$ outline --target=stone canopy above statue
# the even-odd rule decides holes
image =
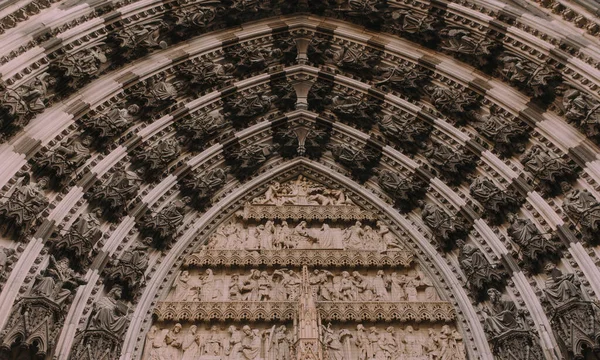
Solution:
[[[265,194],[252,200],[238,215],[245,219],[263,219],[267,218],[274,219],[311,220],[376,220],[375,216],[372,212],[359,208],[343,190],[327,188],[299,174],[296,179],[283,183],[275,182],[271,184]]]

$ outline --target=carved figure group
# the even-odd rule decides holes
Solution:
[[[428,328],[428,334],[425,342],[423,335],[417,334],[410,324],[403,329],[397,329],[392,326],[388,326],[384,329],[374,326],[367,328],[362,324],[358,324],[354,332],[344,329],[334,330],[330,324],[326,327],[322,325],[322,344],[329,359],[342,360],[367,360],[371,359],[380,360],[397,359],[420,360],[464,360],[466,356],[461,334],[452,329],[448,325],[444,325],[439,332],[432,328]]]
[[[333,205],[338,206],[353,205],[352,201],[346,195],[342,190],[332,189],[327,189],[322,186],[315,183],[304,176],[300,175],[296,180],[287,182],[283,184],[276,182],[270,185],[264,196],[253,199],[253,204],[260,205],[273,205],[277,206],[292,205],[310,205],[329,206]]]
[[[277,269],[270,273],[254,269],[247,275],[236,274],[230,275],[219,274],[215,275],[211,269],[207,269],[201,276],[193,276],[186,270],[181,272],[175,282],[170,297],[174,301],[294,301],[298,299],[302,282],[300,274],[290,269]],[[412,271],[406,274],[401,274],[394,272],[387,274],[381,269],[374,275],[363,275],[356,271],[350,272],[344,271],[337,275],[327,270],[321,269],[314,269],[310,275],[308,280],[318,301],[438,301],[439,299],[431,281],[420,271]]]
[[[155,324],[146,336],[146,343],[144,349],[144,360],[184,360],[207,359],[240,360],[292,360],[294,341],[292,332],[284,325],[274,325],[270,328],[262,330],[245,325],[240,328],[231,324],[224,333],[218,325],[213,325],[203,331],[196,325],[191,325],[188,330],[184,332],[182,324],[176,323],[172,328],[159,329]]]
[[[395,236],[385,224],[378,222],[376,227],[365,225],[358,221],[347,228],[332,228],[325,222],[319,227],[309,227],[306,221],[301,221],[296,225],[290,224],[286,221],[277,224],[268,219],[264,224],[260,224],[254,227],[244,228],[241,223],[231,223],[223,225],[215,232],[208,245],[209,249],[244,250],[316,249],[376,250],[381,251],[399,249],[403,247]]]

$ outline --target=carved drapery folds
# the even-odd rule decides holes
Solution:
[[[409,178],[399,173],[384,169],[379,171],[377,180],[379,185],[394,201],[395,206],[404,212],[408,212],[418,205],[418,201],[424,197],[429,185],[429,184],[417,176],[414,175]]]
[[[183,222],[185,212],[185,208],[179,200],[166,206],[155,214],[146,214],[138,223],[140,234],[144,237],[148,237],[152,238],[153,247],[161,250],[168,246],[176,234],[178,228]]]
[[[345,144],[336,144],[330,145],[328,147],[336,161],[350,169],[351,173],[358,181],[363,182],[372,176],[373,170],[378,164],[381,157],[381,151],[368,145],[361,148]]]
[[[570,181],[577,177],[573,167],[560,157],[538,145],[534,145],[521,159],[522,164],[524,165],[526,170],[532,174],[535,180],[536,186],[537,184],[546,195],[555,195],[562,192],[561,183]]]
[[[122,169],[115,171],[103,182],[93,187],[89,196],[89,200],[92,205],[100,207],[103,217],[110,221],[116,221],[125,215],[129,206],[130,202],[135,196],[140,188],[141,180],[135,173]]]
[[[563,204],[563,208],[572,220],[581,227],[582,234],[584,235],[584,238],[592,243],[597,243],[600,239],[600,204],[590,192],[584,189],[584,190],[575,189],[566,194]]]
[[[480,96],[472,93],[463,89],[459,90],[444,86],[428,85],[423,88],[428,97],[430,102],[434,105],[436,109],[449,118],[450,121],[459,125],[463,125],[467,122],[472,119],[474,110],[478,109],[480,105]]]
[[[501,114],[492,112],[489,114],[480,115],[474,114],[474,117],[478,120],[472,124],[478,132],[486,138],[494,143],[494,148],[502,155],[508,157],[515,153],[522,153],[525,149],[525,143],[528,139],[530,130],[529,127],[518,119],[514,120],[508,118]]]
[[[546,308],[552,316],[550,320],[552,328],[564,353],[575,359],[584,359],[586,350],[592,350],[596,352],[600,347],[600,305],[595,301],[589,301],[585,299],[581,290],[579,281],[574,274],[564,274],[554,266],[549,263],[546,267],[547,278],[542,300]]]
[[[13,264],[15,256],[13,255],[17,252],[15,250],[10,248],[0,247],[0,284],[4,284],[4,283],[7,278],[9,274],[9,267]]]
[[[548,238],[542,234],[531,220],[520,218],[513,214],[509,214],[508,219],[511,225],[507,230],[507,233],[514,242],[519,245],[519,252],[522,258],[520,264],[523,267],[535,273],[542,269],[545,260],[554,261],[560,257],[560,252],[563,246],[555,237]]]
[[[555,95],[554,90],[561,80],[561,76],[549,65],[536,63],[513,53],[506,52],[497,57],[502,66],[499,71],[500,75],[510,83],[534,98],[541,101],[542,104],[548,104],[553,101]]]
[[[425,12],[421,13],[417,12],[415,9],[406,7],[391,12],[389,19],[384,26],[386,30],[388,30],[394,33],[398,33],[411,40],[425,45],[431,47],[435,47],[439,41],[437,31],[441,24],[441,21],[436,17]]]
[[[421,216],[423,221],[433,233],[436,240],[444,251],[449,251],[456,247],[458,242],[466,236],[468,232],[468,227],[466,223],[461,217],[451,216],[444,211],[443,209],[436,205],[420,201],[418,202],[421,207]]]
[[[447,146],[437,142],[430,143],[424,153],[424,155],[435,170],[440,172],[451,184],[458,184],[462,182],[468,174],[472,172],[476,166],[476,158],[471,154],[466,152],[465,149],[452,149]]]
[[[197,3],[182,1],[183,4],[167,14],[167,21],[174,24],[172,31],[172,36],[178,40],[182,40],[203,32],[209,31],[222,23],[221,19],[227,10],[224,6],[221,6],[221,1],[205,1]]]
[[[1,341],[0,350],[9,352],[13,346],[20,346],[36,356],[40,357],[51,356],[55,348],[55,344],[66,314],[66,307],[77,286],[85,284],[81,276],[72,270],[69,265],[69,261],[65,258],[57,260],[50,256],[48,266],[41,274],[36,276],[36,280],[31,290],[14,304],[6,326],[0,335]]]
[[[11,135],[25,126],[33,116],[44,111],[50,104],[54,96],[53,89],[56,83],[56,79],[47,73],[41,73],[30,80],[18,86],[9,86],[0,81],[0,141],[4,141],[6,137]]]
[[[537,337],[528,327],[526,321],[523,317],[524,313],[516,307],[512,301],[503,300],[500,292],[494,288],[490,288],[487,292],[490,303],[490,308],[482,308],[486,316],[484,322],[484,330],[492,344],[495,358],[501,360],[532,360],[545,358],[544,356]]]
[[[81,140],[75,137],[71,137],[46,153],[34,157],[34,172],[39,176],[49,176],[51,180],[49,185],[54,188],[59,188],[64,186],[64,182],[74,174],[75,170],[84,164],[90,156],[90,152],[87,148],[91,145],[92,139],[87,137]]]
[[[32,183],[28,174],[20,178],[16,182],[0,200],[0,226],[3,236],[7,236],[19,239],[23,237],[32,227],[36,220],[40,219],[40,213],[48,206],[49,202],[42,189],[46,186],[46,181],[42,179],[36,183]]]
[[[181,191],[187,200],[189,205],[199,210],[203,210],[210,202],[210,200],[216,192],[222,188],[226,182],[227,178],[226,170],[219,168],[209,170],[198,173],[192,173],[180,180]]]
[[[460,59],[486,71],[490,72],[489,66],[494,66],[492,59],[500,46],[498,42],[490,39],[486,36],[462,27],[448,26],[439,32],[441,42],[440,49],[452,54]]]
[[[332,82],[324,81],[316,81],[311,87],[308,94],[307,99],[309,110],[312,110],[316,112],[320,112],[331,105],[332,102],[333,84]]]
[[[423,147],[433,128],[431,124],[415,117],[405,114],[399,115],[387,114],[379,118],[378,126],[381,132],[392,142],[404,150],[409,153],[415,153]]]
[[[490,180],[484,177],[478,177],[470,186],[470,194],[483,206],[485,211],[484,216],[490,220],[494,224],[499,224],[504,222],[507,213],[517,211],[521,202],[516,193],[509,190],[503,190],[499,188]]]
[[[181,148],[178,142],[175,138],[169,138],[138,150],[132,160],[137,172],[143,176],[147,180],[155,180],[159,178],[168,167],[170,163],[174,161],[180,154]]]
[[[242,147],[239,145],[233,146],[230,148],[225,149],[225,157],[232,173],[233,174],[240,179],[244,179],[250,176],[256,170],[264,164],[273,154],[276,149],[273,145],[267,144],[255,144]]]
[[[459,243],[460,250],[459,255],[459,261],[462,269],[466,276],[466,282],[469,289],[475,298],[481,300],[485,295],[486,291],[490,288],[502,288],[504,284],[504,279],[508,277],[506,270],[500,265],[491,264],[486,258],[480,249],[473,245],[469,244],[464,244]]]
[[[297,96],[296,91],[292,83],[285,78],[272,81],[270,85],[271,89],[271,93],[276,96],[274,104],[280,111],[286,112],[295,109],[297,101]]]
[[[91,263],[92,255],[92,251],[97,242],[101,238],[102,234],[98,217],[94,214],[81,214],[67,230],[63,232],[55,233],[51,239],[52,245],[52,252],[55,254],[62,254],[69,257],[73,266],[85,267]]]

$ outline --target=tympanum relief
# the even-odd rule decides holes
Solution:
[[[196,252],[186,257],[167,294],[154,308],[154,322],[147,335],[143,360],[223,359],[244,360],[328,359],[332,360],[465,359],[461,335],[455,325],[456,315],[453,305],[443,300],[425,269],[419,265],[390,224],[357,205],[357,199],[347,190],[328,187],[302,175],[285,182],[272,182],[263,194],[246,203],[239,211],[216,227]]]

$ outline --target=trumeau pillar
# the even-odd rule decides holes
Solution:
[[[297,360],[319,360],[323,359],[323,352],[320,343],[320,328],[321,326],[318,313],[313,294],[313,290],[309,283],[309,274],[308,269],[305,265],[302,270],[302,286],[298,307],[298,323],[297,331],[298,337],[296,345],[297,351],[296,356]]]

